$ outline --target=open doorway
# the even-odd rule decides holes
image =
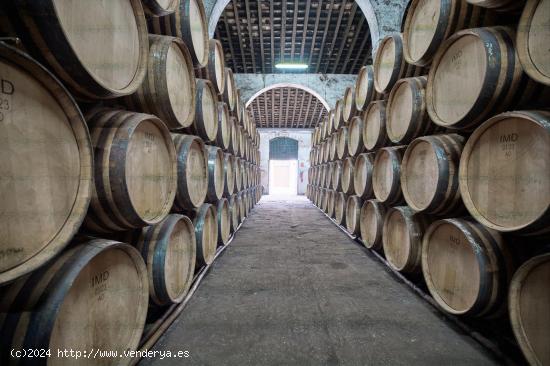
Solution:
[[[298,173],[297,160],[270,160],[269,164],[269,180],[270,194],[275,195],[297,195],[297,175]]]

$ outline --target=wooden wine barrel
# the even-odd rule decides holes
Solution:
[[[414,140],[408,147],[403,157],[401,172],[401,186],[404,197],[408,205],[416,211],[439,215],[448,215],[452,214],[458,216],[462,213],[464,209],[460,195],[458,170],[462,151],[465,143],[465,138],[457,134],[438,135],[421,137]]]
[[[383,248],[383,240],[382,242],[384,219],[387,211],[385,206],[376,200],[366,200],[361,208],[360,217],[360,234],[364,245],[368,248],[379,251]]]
[[[362,199],[359,197],[354,195],[348,197],[346,205],[346,226],[349,233],[353,235],[356,235],[360,233],[360,213],[363,203]]]
[[[355,165],[353,171],[353,179],[354,193],[360,197],[364,199],[368,199],[374,196],[372,180],[374,165],[375,153],[363,153],[358,156],[355,161]]]
[[[229,206],[229,202],[226,198],[221,198],[217,203],[216,209],[217,215],[218,241],[218,245],[224,245],[228,242],[231,232],[231,214]]]
[[[235,103],[235,108],[233,112],[238,122],[241,123],[242,118],[242,114],[244,107],[241,100],[241,93],[240,89],[236,89],[235,96],[236,94]]]
[[[224,164],[225,161],[223,152],[220,148],[213,146],[205,145],[207,159],[208,173],[208,187],[206,197],[206,201],[210,203],[216,203],[223,195],[225,182],[224,171],[225,171]]]
[[[521,11],[526,0],[465,0],[469,3],[475,5],[479,7],[483,7],[493,9],[500,11]]]
[[[338,133],[335,131],[332,135],[328,149],[328,154],[330,162],[331,161],[337,160],[338,156],[337,154],[338,138]]]
[[[82,350],[101,349],[107,345],[110,351],[121,353],[134,350],[138,347],[145,323],[149,299],[146,267],[138,251],[130,245],[102,239],[93,239],[75,245],[40,269],[4,288],[0,297],[0,363],[7,365],[15,361],[10,355],[10,350],[51,350],[51,357],[47,358],[49,364],[61,364],[72,363],[65,358],[59,357],[57,350]],[[122,358],[119,362],[124,363]]]
[[[202,206],[191,213],[195,230],[196,243],[197,247],[197,268],[211,264],[215,257],[218,239],[218,235],[217,212],[216,207],[205,202]]]
[[[504,111],[529,105],[534,106],[540,101],[541,105],[546,105],[550,96],[549,89],[530,81],[521,68],[513,42],[515,34],[513,29],[504,27],[487,27],[464,30],[457,33],[444,42],[434,59],[429,75],[426,96],[428,112],[434,123],[447,128],[471,130],[489,117]]]
[[[421,213],[417,213],[407,206],[400,206],[388,209],[384,221],[382,235],[384,253],[388,262],[392,268],[400,272],[407,273],[417,273],[421,272],[422,246],[422,238],[429,224],[427,217]]]
[[[191,57],[185,45],[181,39],[167,36],[149,35],[149,51],[147,65],[147,73],[144,81],[135,93],[121,100],[129,109],[158,116],[167,125],[170,130],[177,130],[191,126],[195,116],[196,82]]]
[[[238,193],[237,194],[237,204],[239,208],[238,213],[239,211],[239,223],[242,223],[244,220],[246,216],[245,208],[244,208],[242,191]]]
[[[327,188],[332,188],[333,183],[333,172],[335,168],[334,166],[336,162],[331,162],[326,164],[326,171],[324,187]]]
[[[175,11],[178,5],[178,0],[141,0],[145,13],[150,16],[157,16],[155,17],[169,15]]]
[[[340,184],[342,192],[348,195],[355,195],[354,182],[354,178],[355,158],[349,157],[344,160],[342,164],[341,173],[341,182]]]
[[[510,284],[509,299],[509,312],[513,331],[527,361],[532,365],[550,365],[550,353],[547,346],[550,335],[550,318],[546,309],[550,308],[550,293],[547,286],[550,275],[550,254],[546,253],[531,259],[525,263],[516,271]]]
[[[422,77],[406,78],[397,81],[390,94],[386,108],[386,128],[388,137],[394,144],[406,144],[418,137],[434,134],[440,127],[432,123],[426,110],[425,93],[425,88],[427,84],[427,77],[421,76]]]
[[[345,157],[349,156],[348,141],[348,128],[344,126],[339,128],[338,132],[337,149],[337,155],[340,160],[344,159]]]
[[[332,190],[328,190],[327,204],[327,208],[326,213],[329,217],[334,217],[335,201],[335,199],[336,191]]]
[[[93,182],[92,177],[93,148],[84,118],[70,94],[54,76],[27,55],[0,42],[0,97],[2,101],[0,113],[0,195],[2,218],[0,225],[0,284],[8,282],[34,270],[59,253],[77,231],[85,216],[91,199]]]
[[[196,243],[194,229],[192,222],[188,217],[176,214],[171,214],[158,224],[129,232],[124,241],[135,246],[141,254],[147,268],[150,298],[153,303],[160,306],[181,302],[191,286],[195,269],[196,253]]]
[[[464,148],[460,163],[460,189],[465,205],[475,219],[493,229],[505,232],[518,231],[518,234],[541,235],[550,232],[550,162],[548,158],[550,151],[550,111],[519,111],[504,113],[491,118],[479,127],[468,140]]]
[[[228,105],[229,110],[232,111],[235,109],[235,99],[236,87],[233,72],[229,67],[225,67],[225,85],[223,93],[223,98],[224,102]]]
[[[422,260],[423,275],[428,288],[434,299],[444,311],[457,315],[482,316],[494,316],[506,310],[506,299],[509,283],[512,277],[514,266],[511,255],[500,234],[483,226],[473,220],[457,219],[445,219],[433,223],[426,232],[423,239]]]
[[[176,152],[169,130],[161,120],[152,115],[110,109],[98,108],[88,112],[86,118],[90,129],[94,151],[94,176],[95,189],[84,225],[87,230],[100,233],[128,230],[158,223],[169,213],[176,195],[178,174]]]
[[[248,197],[248,193],[247,190],[243,190],[241,194],[242,194],[242,205],[245,218],[246,217],[248,217],[249,213]]]
[[[374,82],[376,90],[380,93],[389,93],[398,80],[403,78],[423,75],[428,73],[421,67],[406,63],[403,53],[403,39],[401,33],[396,33],[386,36],[381,40],[375,56],[373,65],[374,71]]]
[[[407,146],[397,146],[395,147],[388,147],[380,149],[376,154],[374,162],[374,166],[372,174],[372,182],[374,194],[379,201],[387,205],[396,205],[404,202],[403,196],[400,183],[401,165],[402,158]]]
[[[519,59],[525,71],[531,78],[540,83],[550,86],[550,65],[548,49],[544,46],[548,43],[550,28],[547,22],[550,11],[550,1],[546,0],[527,0],[517,30],[517,51]]]
[[[327,117],[327,120],[330,127],[329,133],[331,134],[336,131],[334,123],[334,110],[330,110]]]
[[[7,0],[2,2],[0,21],[0,32],[21,38],[26,49],[43,64],[55,73],[72,92],[80,98],[90,99],[119,97],[133,93],[142,83],[146,73],[148,54],[147,24],[140,0],[126,0],[106,3],[86,0],[78,0],[65,2],[51,1],[46,3],[34,1]]]
[[[236,194],[232,194],[229,198],[229,207],[231,219],[230,224],[231,222],[231,232],[235,233],[239,225],[239,205],[237,201],[237,196]]]
[[[195,117],[193,122],[189,129],[191,133],[200,137],[206,142],[215,142],[218,131],[218,122],[217,97],[211,82],[203,79],[196,79],[196,90]]]
[[[343,100],[342,117],[345,123],[349,123],[352,118],[357,115],[358,111],[355,104],[355,88],[351,86],[345,89]]]
[[[235,188],[237,192],[241,191],[243,188],[242,173],[242,169],[240,161],[241,160],[240,158],[236,157],[234,161],[235,161],[234,169],[235,175]]]
[[[224,165],[223,163],[224,171],[224,196],[227,197],[231,196],[235,191],[235,176],[234,165],[235,167],[234,159],[235,159],[233,155],[226,153],[224,155]]]
[[[205,67],[208,62],[208,39],[208,25],[203,2],[199,0],[180,0],[175,12],[167,16],[148,19],[148,28],[150,33],[169,35],[183,39],[189,50],[192,57],[195,67]]]
[[[370,103],[364,114],[363,127],[363,142],[367,151],[374,151],[382,147],[389,145],[389,140],[387,135],[386,122],[386,101],[376,101]]]
[[[231,141],[229,150],[236,158],[238,154],[240,149],[239,143],[238,130],[238,122],[236,118],[235,117],[231,117],[231,137],[230,141]]]
[[[204,143],[199,137],[190,135],[172,134],[172,138],[176,149],[177,157],[177,191],[173,209],[178,212],[190,211],[201,206],[205,200],[208,187],[208,166]]]
[[[217,106],[218,128],[216,136],[216,145],[225,151],[230,147],[231,132],[230,118],[229,111],[227,105],[223,102],[218,102]]]
[[[319,208],[324,212],[328,211],[327,210],[328,201],[329,193],[330,190],[325,188],[322,189],[320,206]]]
[[[481,7],[471,5],[462,0],[413,0],[411,4],[404,23],[403,44],[403,53],[406,61],[411,64],[426,67],[431,63],[442,42],[458,31],[463,29],[496,24],[498,16],[493,12]],[[501,24],[506,24],[504,19]]]
[[[345,226],[346,222],[346,207],[347,199],[345,194],[341,192],[335,192],[334,209],[334,218],[337,223],[337,224]]]
[[[370,103],[372,101],[380,99],[381,95],[377,92],[374,86],[374,70],[371,64],[361,67],[361,68],[358,74],[356,83],[355,92],[355,108],[359,111],[364,110]]]
[[[351,156],[356,156],[363,152],[364,150],[363,136],[363,132],[364,126],[363,117],[359,116],[354,116],[351,120],[348,127],[348,151]]]
[[[208,78],[212,83],[217,93],[223,95],[225,88],[225,61],[223,47],[220,41],[216,39],[210,39],[208,42],[208,62],[206,67]]]
[[[244,150],[245,148],[244,144],[243,127],[240,125],[236,125],[236,135],[239,142],[238,143],[238,151],[236,152],[236,156],[240,157],[238,158],[243,158],[244,156]]]
[[[330,187],[335,190],[340,191],[342,191],[342,183],[341,179],[342,175],[342,161],[337,160],[332,163],[331,179],[328,181],[331,182]]]
[[[342,108],[343,101],[339,99],[340,100],[337,100],[335,104],[333,122],[332,120],[333,127],[333,129],[336,133],[339,129],[339,128],[343,126],[343,122],[342,113],[343,113]]]

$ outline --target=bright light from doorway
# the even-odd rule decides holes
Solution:
[[[297,181],[298,167],[297,160],[269,160],[269,195],[297,195]]]
[[[307,64],[287,63],[279,63],[274,66],[278,69],[297,70],[304,70],[308,68],[308,66]]]

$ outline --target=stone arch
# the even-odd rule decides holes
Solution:
[[[290,83],[275,83],[277,84],[272,84],[261,89],[251,96],[244,105],[247,107],[259,96],[267,91],[272,89],[289,87],[303,90],[311,94],[315,97],[322,103],[326,110],[330,110],[330,107],[326,100],[318,93],[314,90],[306,86],[300,84]]]

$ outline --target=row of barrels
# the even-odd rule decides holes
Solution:
[[[442,310],[456,315],[496,318],[508,314],[517,340],[528,362],[534,365],[550,365],[548,348],[550,318],[540,314],[550,303],[550,293],[545,278],[550,272],[550,256],[544,246],[550,233],[550,144],[549,83],[539,75],[550,62],[550,56],[543,40],[550,1],[471,1],[413,0],[406,16],[404,34],[392,34],[381,41],[373,63],[362,68],[353,87],[349,87],[330,113],[313,132],[308,194],[311,200],[351,233],[360,237],[367,247],[383,252],[390,267],[423,281]],[[423,62],[412,61],[407,53],[422,56]],[[538,60],[539,72],[532,70]]]
[[[255,186],[219,200],[217,204],[206,203],[187,215],[170,214],[157,224],[118,234],[112,238],[102,239],[85,236],[77,236],[66,251],[35,272],[19,279],[8,286],[0,287],[0,359],[5,365],[16,359],[10,359],[10,350],[35,349],[50,353],[48,359],[61,361],[64,350],[70,349],[77,352],[89,351],[88,346],[103,346],[107,350],[118,352],[117,364],[130,364],[132,357],[123,358],[123,352],[135,350],[138,346],[145,326],[149,308],[166,306],[180,303],[188,292],[197,271],[214,260],[218,246],[225,245],[261,196],[261,187]]]

